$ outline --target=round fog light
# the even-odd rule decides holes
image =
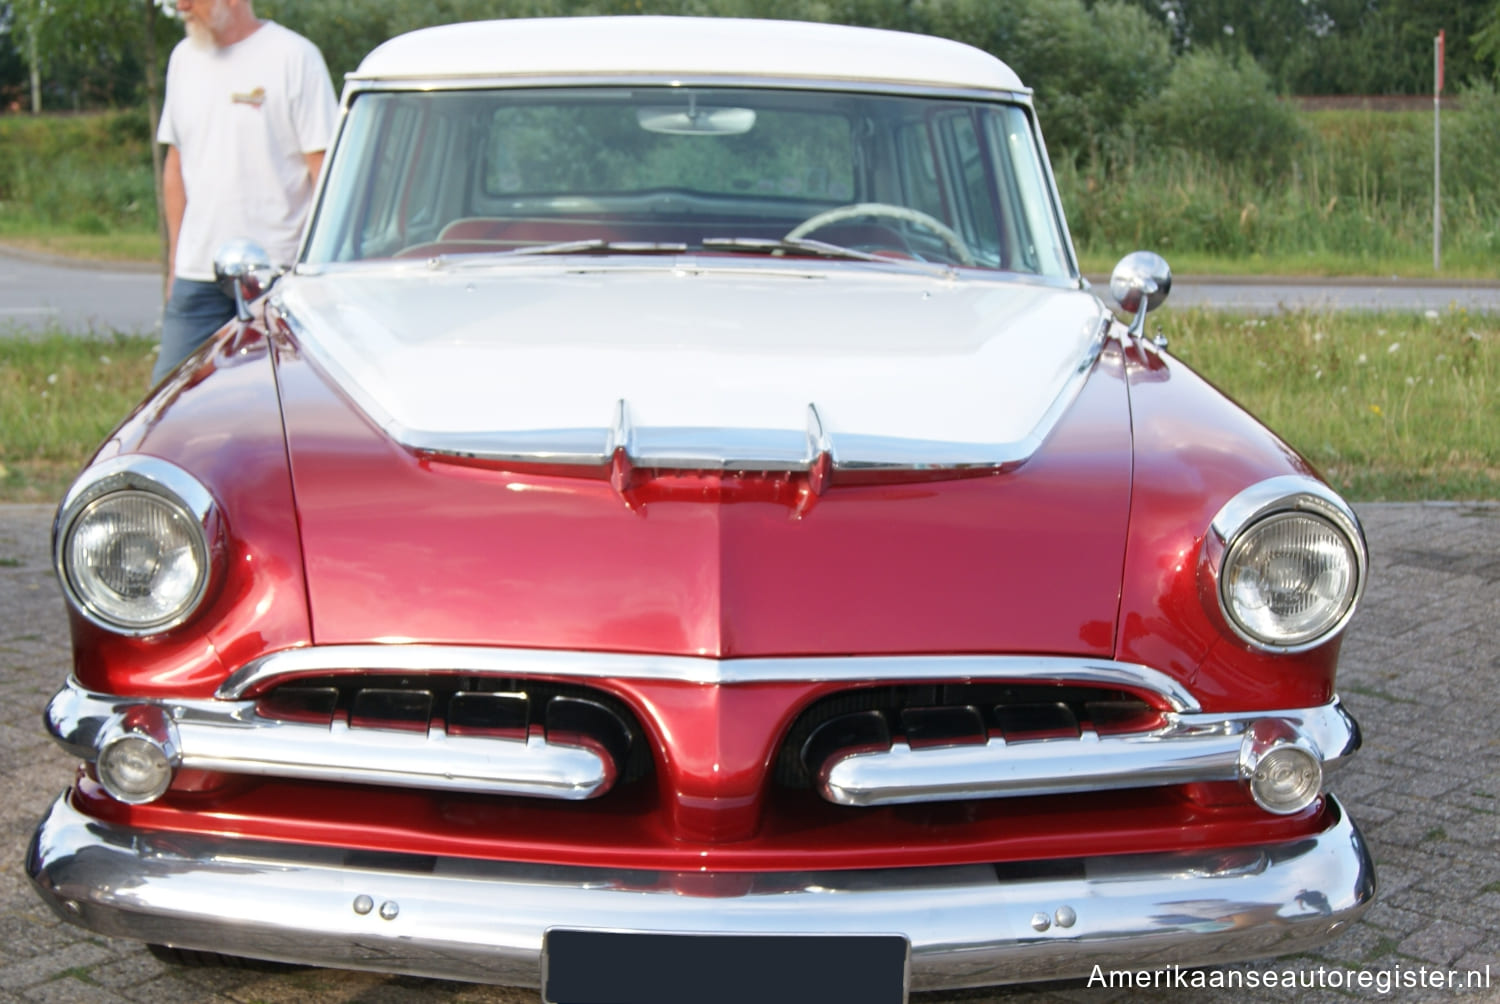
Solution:
[[[1249,780],[1250,791],[1257,804],[1267,811],[1278,814],[1291,814],[1304,809],[1316,799],[1321,789],[1322,779],[1322,765],[1318,758],[1303,748],[1292,745],[1275,746],[1258,759]]]
[[[159,798],[169,788],[173,775],[172,763],[165,750],[151,739],[141,735],[125,735],[116,738],[106,744],[100,752],[97,762],[97,771],[100,781],[108,793],[119,801],[129,804],[143,804]]]

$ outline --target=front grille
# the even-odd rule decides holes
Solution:
[[[265,719],[310,724],[346,723],[350,729],[410,732],[445,731],[448,735],[520,740],[539,732],[555,738],[585,739],[609,752],[620,769],[619,781],[626,784],[652,774],[651,754],[640,726],[632,711],[614,696],[585,686],[460,674],[415,674],[353,677],[347,675],[301,678],[276,687],[257,698],[256,713]]]
[[[779,786],[801,789],[813,788],[816,767],[834,754],[867,747],[885,748],[894,739],[903,740],[914,749],[984,743],[996,735],[1011,743],[1076,736],[1086,729],[1105,735],[1150,731],[1163,725],[1162,714],[1139,697],[1120,690],[1099,687],[983,683],[894,686],[845,690],[814,703],[797,718],[777,752],[774,779]]]

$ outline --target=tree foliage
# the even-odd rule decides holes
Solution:
[[[1275,168],[1275,145],[1296,143],[1296,133],[1275,95],[1289,93],[1424,93],[1431,87],[1433,33],[1447,30],[1450,86],[1495,77],[1500,65],[1500,0],[843,0],[424,0],[255,0],[256,13],[307,35],[321,47],[337,87],[370,50],[391,36],[423,26],[487,18],[647,13],[781,18],[859,24],[951,37],[1006,58],[1035,92],[1053,156],[1080,162],[1128,156],[1143,141],[1166,146],[1190,144]],[[46,109],[137,105],[147,99],[147,61],[159,78],[181,27],[169,17],[143,18],[156,5],[170,8],[173,0],[0,0],[0,100],[12,103],[24,88],[33,31]],[[155,52],[142,39],[152,30]]]
[[[144,102],[147,77],[145,31],[153,30],[158,51],[168,48],[178,30],[158,17],[148,17],[162,0],[9,0],[0,11],[0,90],[28,87],[24,70],[18,78],[6,76],[7,48],[29,68],[34,54],[36,74],[43,86],[39,101],[44,109],[78,110],[88,108],[132,106]]]
[[[1176,52],[1205,49],[1247,52],[1267,71],[1278,91],[1302,94],[1430,94],[1433,81],[1433,40],[1440,30],[1446,32],[1447,77],[1452,87],[1495,76],[1500,67],[1500,5],[1494,0],[1131,0],[1170,30]]]
[[[1198,49],[1178,58],[1161,93],[1141,111],[1140,121],[1157,144],[1195,151],[1225,163],[1242,162],[1264,177],[1280,171],[1302,138],[1293,108],[1275,98],[1269,75],[1247,54]]]

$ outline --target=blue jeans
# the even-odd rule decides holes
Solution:
[[[174,277],[170,298],[164,308],[160,352],[152,374],[153,383],[158,382],[174,369],[235,315],[235,301],[223,293],[215,283]]]

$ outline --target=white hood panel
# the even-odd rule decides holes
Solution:
[[[796,270],[779,267],[729,268],[684,259],[580,268],[574,263],[503,263],[491,267],[355,269],[285,277],[276,295],[304,350],[392,437],[414,449],[498,458],[567,463],[606,463],[619,447],[639,466],[805,468],[826,450],[837,466],[890,468],[993,466],[1021,461],[1033,451],[1073,397],[1097,354],[1107,313],[1091,294],[1027,282],[948,279],[848,266]]]

